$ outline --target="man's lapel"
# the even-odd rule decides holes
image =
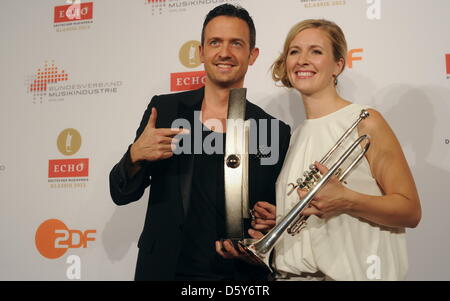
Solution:
[[[190,154],[183,154],[179,155],[179,177],[180,191],[184,213],[185,218],[188,211],[190,200],[192,183],[194,158],[192,153]],[[204,95],[204,88],[193,91],[192,93],[188,93],[185,98],[182,99],[178,108],[178,118],[183,118],[189,121],[191,125],[191,135],[193,135],[194,126],[193,113],[196,108],[201,107],[201,103],[203,99]],[[193,151],[193,145],[192,148]]]

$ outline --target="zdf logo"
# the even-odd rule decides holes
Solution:
[[[55,259],[64,255],[69,248],[88,248],[88,241],[96,241],[93,236],[96,232],[96,230],[87,230],[83,232],[79,230],[70,230],[62,221],[55,219],[50,219],[45,221],[36,229],[35,240],[36,247],[42,256],[49,259]]]

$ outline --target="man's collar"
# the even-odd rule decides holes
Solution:
[[[181,101],[185,106],[193,107],[199,105],[200,105],[203,100],[204,96],[204,92],[205,88],[203,86],[202,88],[195,90],[193,90],[187,93],[186,94]]]

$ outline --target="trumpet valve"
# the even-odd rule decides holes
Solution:
[[[339,178],[342,173],[342,168],[338,168],[335,174],[335,175]]]
[[[306,227],[306,219],[302,218],[300,218],[288,228],[287,231],[291,236],[294,236],[300,233],[301,230],[305,227]]]
[[[291,187],[291,188],[287,194],[288,196],[292,194],[292,193],[296,188],[297,187],[299,186],[297,185],[296,185],[293,183],[289,183],[288,186]]]
[[[323,177],[318,173],[315,173],[313,176],[313,177],[316,183],[317,182]]]
[[[363,109],[360,114],[360,118],[363,119],[367,118],[367,116],[368,118],[370,114],[369,113],[366,109]]]

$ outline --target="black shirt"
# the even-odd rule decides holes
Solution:
[[[215,250],[215,241],[225,237],[226,233],[225,228],[225,207],[224,178],[224,154],[225,134],[212,131],[203,126],[203,132],[202,142],[207,137],[208,143],[212,141],[212,147],[222,139],[221,149],[219,153],[207,154],[203,150],[201,154],[194,154],[193,178],[190,204],[183,230],[183,236],[182,249],[178,261],[176,276],[176,280],[220,280],[233,279],[234,271],[234,264],[232,260],[222,258]]]

